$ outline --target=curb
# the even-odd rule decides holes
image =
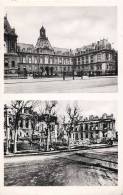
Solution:
[[[18,153],[14,154],[4,155],[4,158],[19,157],[25,156],[29,156],[44,155],[51,155],[67,152],[72,152],[82,150],[98,149],[104,148],[108,148],[118,146],[116,145],[111,146],[107,145],[105,145],[98,147],[99,146],[94,146],[83,148],[79,149],[81,148],[77,149],[65,150],[63,150],[59,151],[61,150],[55,151],[43,152],[39,152],[25,153]]]
[[[60,79],[56,80],[58,79],[54,80],[53,79],[49,80],[45,80],[47,79],[43,80],[44,79],[36,80],[34,79],[31,81],[26,80],[25,82],[18,81],[16,82],[5,82],[4,80],[4,84],[13,84],[26,83],[34,83],[47,82],[63,81],[74,81],[72,80],[74,79],[67,80],[67,78],[64,80],[62,78]],[[73,80],[75,81],[77,81],[80,80],[78,81],[83,80],[89,80],[94,79],[107,78],[118,78],[115,76],[106,76],[108,77],[103,76],[101,77],[90,77],[86,79],[80,79],[82,78],[78,79]],[[23,78],[22,81],[24,81]]]

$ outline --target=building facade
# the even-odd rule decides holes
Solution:
[[[32,76],[33,73],[39,73],[41,77],[46,76],[62,76],[65,71],[66,75],[70,76],[74,74],[77,76],[86,75],[92,76],[101,75],[117,75],[117,53],[112,47],[108,40],[104,39],[91,44],[87,46],[83,46],[82,48],[78,48],[74,50],[62,48],[52,47],[52,46],[46,35],[46,29],[42,26],[39,33],[39,36],[35,45],[22,43],[17,43],[17,34],[15,33],[15,29],[11,28],[6,15],[4,18],[4,46],[5,50],[4,59],[4,68],[5,78],[10,77],[22,77],[26,71],[26,76]]]
[[[44,147],[46,147],[47,140],[48,134],[47,135],[48,129],[49,128],[50,130],[49,141],[50,143],[57,142],[57,136],[58,128],[57,117],[55,116],[50,115],[50,119],[49,117],[46,113],[45,116],[43,113],[40,117],[38,113],[31,110],[30,108],[26,107],[24,108],[23,108],[19,116],[19,119],[17,123],[17,142],[18,150],[23,150],[27,149],[29,150],[31,149],[36,150],[43,146]],[[15,120],[15,116],[13,112],[12,113],[12,108],[5,105],[4,110],[4,144],[5,148],[7,145],[7,150],[13,151],[13,147],[15,136],[15,125],[16,121]],[[49,118],[49,122],[48,120]]]
[[[26,148],[36,150],[34,149],[38,149],[42,147],[46,148],[47,140],[48,138],[51,146],[54,143],[65,141],[68,143],[68,138],[67,129],[69,129],[69,124],[65,123],[63,124],[59,122],[58,121],[57,116],[47,115],[49,114],[44,114],[40,116],[35,112],[32,111],[28,108],[24,108],[21,113],[18,122],[17,140],[18,144],[22,150]],[[83,118],[84,119],[77,124],[73,126],[73,129],[70,134],[70,145],[73,146],[80,146],[87,145],[91,143],[100,143],[104,141],[104,139],[112,139],[117,138],[117,131],[115,125],[115,119],[112,113],[111,115],[104,114],[100,117],[91,115],[91,116]],[[4,144],[7,145],[8,150],[12,147],[14,143],[15,135],[14,116],[12,112],[12,109],[6,106],[4,108]],[[48,137],[48,129],[50,133]],[[62,136],[58,135],[62,134]],[[34,145],[33,147],[31,146]]]
[[[94,116],[92,115],[88,117],[85,117],[80,123],[73,127],[73,130],[70,135],[70,142],[71,146],[79,145],[83,145],[93,143],[100,143],[104,141],[104,139],[116,138],[116,134],[115,119],[111,113],[111,115],[103,114],[102,117]],[[63,124],[62,127],[63,131],[63,135],[64,139],[68,140],[67,129],[68,127],[69,129],[69,124]]]

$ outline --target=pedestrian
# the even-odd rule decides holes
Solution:
[[[24,68],[24,78],[27,78],[27,71],[25,67]]]
[[[65,80],[65,71],[63,71],[63,80]]]
[[[81,79],[83,79],[83,71],[81,71]]]

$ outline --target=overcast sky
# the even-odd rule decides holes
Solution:
[[[77,104],[80,110],[80,113],[85,117],[90,115],[101,116],[103,116],[101,115],[105,113],[109,114],[113,114],[116,118],[117,116],[117,105],[115,101],[58,101],[58,103],[56,109],[59,115],[63,115],[66,114],[66,109],[67,105],[70,105],[72,107]]]
[[[52,46],[54,47],[58,47],[75,49],[99,40],[103,38],[107,38],[113,45],[114,48],[117,48],[116,38],[117,22],[117,12],[116,7],[7,7],[5,10],[5,15],[7,12],[8,19],[11,25],[15,28],[18,35],[18,42],[34,44],[35,46],[38,36],[39,38],[39,31],[42,25],[46,28],[46,33],[49,39]]]
[[[113,114],[116,118],[117,116],[117,105],[116,101],[98,101],[100,100],[87,101],[83,100],[79,101],[73,101],[59,100],[61,101],[57,101],[57,103],[55,109],[58,115],[58,116],[62,116],[66,114],[66,109],[69,104],[73,109],[74,104],[75,105],[78,105],[79,109],[79,111],[82,115],[83,116],[85,117],[91,115],[103,116],[101,115],[105,113],[109,114]],[[39,112],[39,110],[43,109],[45,104],[45,101],[38,100],[38,102],[36,101],[35,107],[35,111]],[[6,104],[10,106],[11,105],[11,101],[6,101]],[[29,104],[30,105],[31,101]]]

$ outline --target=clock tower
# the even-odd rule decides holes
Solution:
[[[46,32],[44,27],[42,26],[40,30],[40,38],[45,39],[46,39]]]

